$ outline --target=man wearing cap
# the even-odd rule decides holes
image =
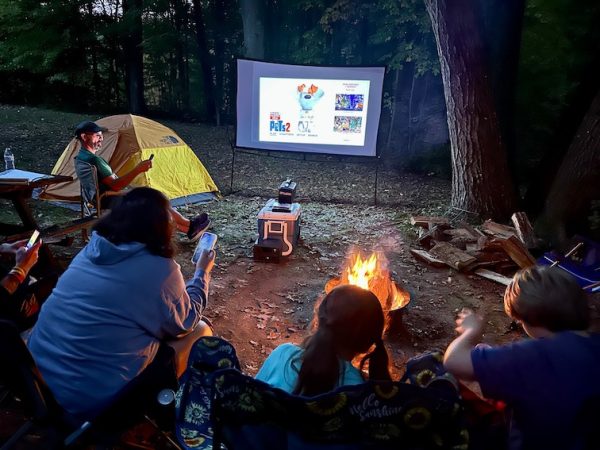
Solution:
[[[147,160],[141,161],[137,166],[127,173],[120,177],[115,174],[106,160],[96,154],[101,148],[103,141],[103,133],[108,130],[91,121],[83,121],[75,128],[75,134],[81,145],[81,148],[76,158],[96,167],[99,184],[99,188],[101,193],[109,191],[120,191],[127,187],[138,175],[149,170],[152,166],[152,160]],[[210,225],[210,220],[206,213],[202,213],[191,220],[184,217],[177,211],[171,207],[171,215],[176,225],[178,230],[186,234],[191,241],[196,241]]]

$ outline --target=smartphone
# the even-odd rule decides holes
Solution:
[[[203,250],[210,251],[214,249],[217,239],[217,235],[213,233],[208,232],[204,232],[199,241],[198,242],[191,260],[192,263],[196,264]]]
[[[152,154],[149,156],[149,160],[152,161],[154,157],[154,154]]]
[[[30,249],[36,242],[38,239],[40,235],[40,234],[39,230],[35,230],[31,236],[29,240],[26,245],[26,249]]]

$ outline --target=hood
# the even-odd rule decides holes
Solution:
[[[123,243],[116,245],[104,238],[94,231],[90,241],[84,249],[84,254],[92,263],[100,265],[108,265],[115,264],[136,254],[142,252],[147,252],[145,244],[134,242]]]

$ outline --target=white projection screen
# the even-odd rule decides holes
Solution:
[[[325,67],[277,64],[249,60],[237,59],[237,112],[236,145],[242,148],[358,156],[376,156],[376,146],[382,101],[382,90],[385,67]]]

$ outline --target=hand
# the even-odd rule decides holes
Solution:
[[[471,310],[467,308],[463,308],[459,314],[456,320],[456,331],[460,334],[466,334],[470,337],[474,339],[479,340],[483,334],[484,324],[484,320],[482,316],[476,314]]]
[[[16,264],[14,264],[24,270],[26,274],[28,273],[38,260],[38,255],[39,249],[42,245],[42,241],[40,240],[29,249],[24,246],[20,247],[16,252],[16,257],[15,255]]]
[[[140,172],[146,172],[150,169],[152,168],[152,160],[144,160],[140,162],[137,167]]]
[[[16,254],[17,250],[22,247],[23,247],[27,244],[28,240],[24,238],[24,240],[15,241],[15,242],[8,244],[9,243],[1,244],[0,245],[0,253],[13,255]]]
[[[215,251],[213,250],[209,251],[204,249],[201,254],[196,264],[196,269],[201,269],[206,273],[210,273],[214,265],[215,255]]]

